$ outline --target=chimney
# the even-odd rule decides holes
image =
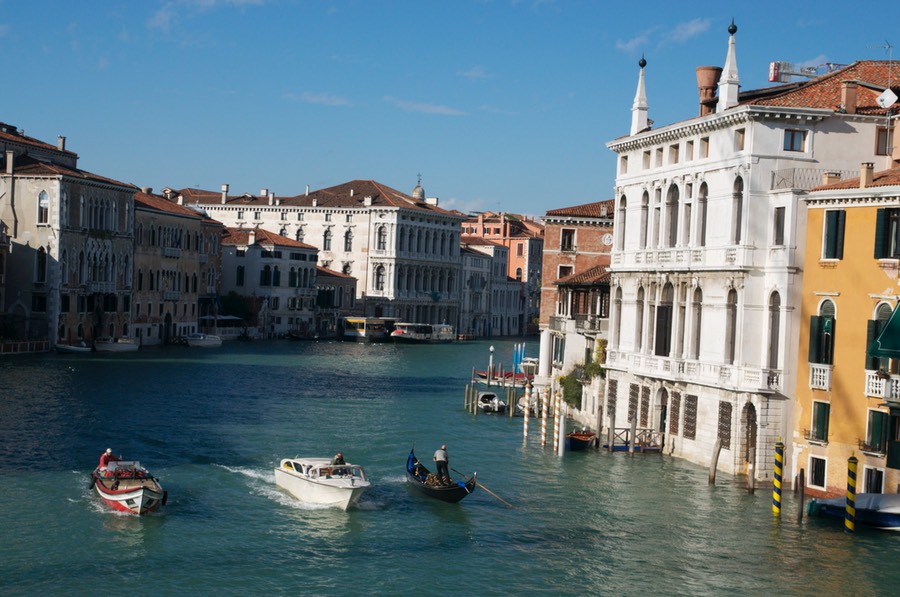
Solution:
[[[142,187],[141,190],[142,193],[150,195],[151,193],[152,195],[152,188],[150,187]]]
[[[309,189],[310,191],[309,185],[306,185],[306,193],[305,191],[306,196],[309,196]]]
[[[865,162],[867,163],[862,163],[860,173],[860,181],[859,188],[863,189],[871,185],[873,181],[874,163],[870,162]]]
[[[312,205],[313,207],[317,207],[317,198],[314,197],[312,200]]]
[[[256,238],[255,229],[250,229],[248,233],[248,247],[253,246],[256,242]]]
[[[11,150],[6,150],[6,175],[13,175],[14,165],[14,152]]]
[[[857,83],[854,81],[843,81],[841,85],[841,106],[846,113],[851,114],[855,114],[857,110]]]
[[[268,193],[266,189],[263,189],[263,191],[266,191],[268,195],[268,203],[270,206],[274,204],[274,196],[275,198],[274,192]]]
[[[183,205],[184,203],[184,199],[183,195],[179,194],[176,202],[179,205]]]
[[[716,96],[716,91],[720,77],[722,72],[722,68],[715,66],[702,66],[696,68],[697,81],[700,100],[700,108],[699,115],[703,116],[714,113],[717,99]]]
[[[58,138],[57,145],[57,149],[61,151],[65,151],[67,149],[65,148],[66,142],[66,138],[67,137],[59,135]]]
[[[354,190],[352,187],[350,190],[350,197],[353,197],[354,195]]]
[[[266,188],[261,188],[260,193],[260,197],[267,197],[269,194],[268,189]]]
[[[841,181],[841,176],[839,172],[833,172],[829,171],[824,173],[823,178],[822,185],[829,185],[834,184]]]
[[[227,196],[229,188],[229,186],[227,183],[221,185],[221,204],[225,204],[227,200]]]
[[[364,198],[363,205],[368,207],[372,205],[372,196],[365,196]]]

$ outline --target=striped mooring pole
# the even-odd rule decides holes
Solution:
[[[852,533],[855,531],[855,502],[858,460],[853,454],[848,460],[848,473],[846,494],[845,517],[845,532]]]
[[[772,507],[773,515],[780,516],[781,512],[782,471],[783,469],[784,443],[779,440],[775,446],[775,461],[773,487],[773,502]]]
[[[525,387],[524,421],[523,422],[523,440],[527,443],[529,423],[529,409],[531,397],[531,384],[527,383]]]
[[[558,388],[555,393],[553,419],[554,419],[553,436],[553,449],[556,453],[559,440],[560,427],[559,414],[560,410],[561,394]]]
[[[543,448],[546,444],[548,413],[548,399],[549,391],[546,385],[542,390],[542,402],[541,400],[542,408],[541,435],[541,445]]]

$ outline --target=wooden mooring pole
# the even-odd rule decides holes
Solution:
[[[721,440],[717,439],[714,446],[713,453],[710,465],[709,478],[708,485],[715,485],[716,476],[717,464],[721,449]]]
[[[805,473],[804,469],[800,469],[797,480],[797,484],[799,492],[799,506],[797,516],[797,522],[802,523],[804,513],[805,505]]]
[[[754,446],[749,449],[748,462],[748,493],[752,495],[755,493],[755,464],[756,450]]]

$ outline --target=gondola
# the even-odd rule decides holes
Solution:
[[[414,448],[409,454],[406,467],[407,479],[411,485],[424,494],[442,501],[453,503],[458,502],[475,490],[477,484],[476,479],[477,472],[464,481],[457,481],[448,486],[433,484],[428,484],[429,476],[434,481],[434,475],[430,473],[426,467],[419,462],[414,453]]]

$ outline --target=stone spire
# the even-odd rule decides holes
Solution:
[[[740,85],[735,53],[735,34],[737,29],[733,20],[728,29],[730,35],[728,51],[725,64],[723,70],[718,86],[718,100],[716,112],[719,113],[737,105]]]
[[[648,105],[646,95],[645,87],[644,68],[647,63],[643,55],[639,62],[640,71],[637,88],[632,108],[632,121],[630,134],[634,135],[641,131],[649,127],[648,111]]]

